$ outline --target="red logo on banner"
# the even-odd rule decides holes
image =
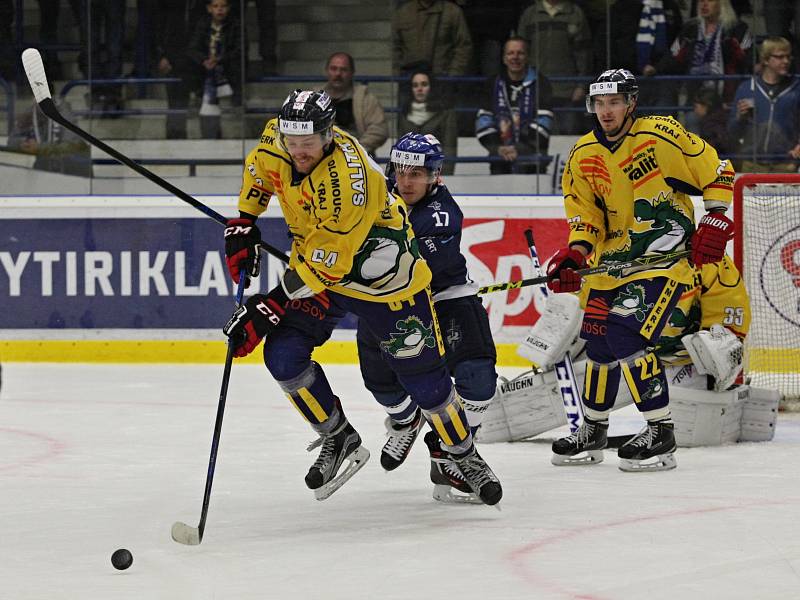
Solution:
[[[540,262],[544,264],[555,251],[566,244],[568,237],[568,228],[565,219],[525,219],[504,218],[495,220],[483,219],[465,219],[462,237],[462,250],[466,258],[471,277],[481,286],[491,284],[533,277],[533,268],[524,233],[527,228],[532,228]],[[493,333],[498,334],[505,326],[529,328],[539,317],[535,302],[541,303],[536,285],[523,288],[488,294],[483,297],[488,312]]]

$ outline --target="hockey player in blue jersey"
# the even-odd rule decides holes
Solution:
[[[440,178],[444,157],[440,143],[434,136],[408,132],[392,146],[388,170],[389,184],[409,207],[409,218],[418,241],[420,250],[432,273],[431,289],[445,345],[445,360],[465,409],[470,430],[475,433],[496,389],[496,352],[486,312],[476,293],[478,287],[469,277],[465,259],[460,250],[463,214]],[[420,409],[403,387],[403,379],[388,368],[381,345],[366,327],[358,327],[357,338],[361,371],[366,386],[388,413],[386,421],[388,439],[382,450],[381,464],[388,471],[399,467],[406,458],[424,423]],[[424,435],[432,460],[431,473],[435,498],[444,501],[477,501],[455,465],[440,446],[440,439],[434,430]],[[468,496],[453,494],[453,489],[463,492]]]

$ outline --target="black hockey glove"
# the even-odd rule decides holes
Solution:
[[[261,234],[253,219],[241,218],[228,220],[224,231],[226,260],[229,272],[234,282],[239,283],[240,271],[243,270],[247,276],[254,278],[258,276],[260,268],[260,254]]]
[[[269,335],[280,323],[281,319],[285,313],[285,304],[289,299],[280,283],[267,294],[257,294],[251,297],[241,306],[234,313],[222,331],[235,343],[234,356],[241,357],[248,355],[258,346],[262,339]]]

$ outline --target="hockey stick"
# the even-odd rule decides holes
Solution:
[[[179,521],[172,524],[171,535],[173,540],[184,545],[199,545],[202,541],[207,517],[220,437],[235,346],[233,340],[229,339],[223,374],[209,461],[200,521],[196,528]],[[236,297],[236,306],[241,307],[247,277],[240,277]]]
[[[583,418],[581,402],[575,377],[573,363],[568,350],[562,359],[554,364],[556,376],[570,431],[575,432],[579,427]],[[524,232],[533,266],[534,275],[541,275],[542,271],[535,244],[532,230],[528,228]],[[545,283],[539,285],[542,293],[546,298],[550,293]]]
[[[584,276],[605,273],[613,275],[615,272],[637,267],[668,262],[684,258],[690,256],[690,249],[677,252],[659,255],[646,255],[629,261],[598,265],[576,271],[579,275]],[[479,288],[477,293],[481,295],[501,291],[516,289],[532,285],[540,285],[552,278],[546,275],[527,279],[492,284]]]
[[[223,216],[198,200],[141,165],[103,142],[67,119],[59,112],[52,99],[50,90],[40,53],[35,48],[28,48],[22,52],[22,63],[36,102],[44,114],[54,121],[69,129],[92,145],[102,150],[123,164],[129,167],[155,184],[174,195],[223,225],[227,225],[227,219]],[[286,254],[274,247],[262,241],[261,248],[268,253],[288,264],[289,259]]]

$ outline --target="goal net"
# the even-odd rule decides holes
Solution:
[[[777,389],[788,399],[800,398],[800,174],[747,174],[737,178],[734,188],[734,220],[736,227],[734,242],[734,259],[743,275],[750,299],[753,320],[745,344],[745,375],[754,386]]]

